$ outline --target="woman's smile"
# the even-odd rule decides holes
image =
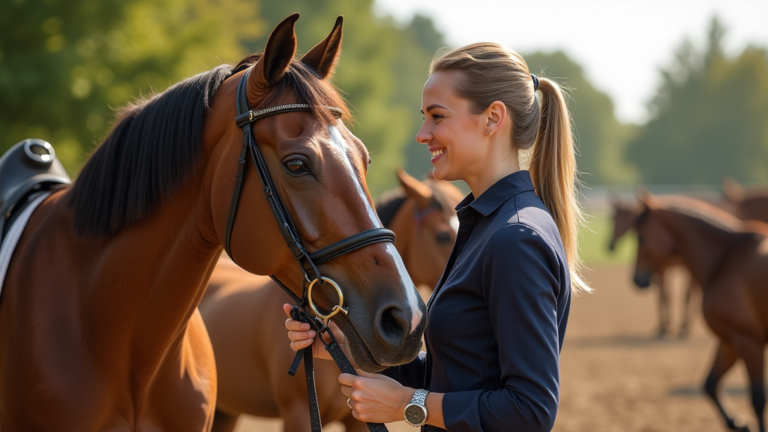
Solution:
[[[441,158],[445,153],[446,149],[444,148],[437,148],[435,149],[430,149],[432,157],[431,160],[432,163],[435,164],[437,160]]]

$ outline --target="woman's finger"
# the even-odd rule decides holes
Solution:
[[[316,335],[315,331],[310,330],[308,331],[288,331],[288,336],[289,340],[294,341],[309,339],[313,339]]]
[[[290,342],[290,346],[292,350],[297,351],[308,347],[312,344],[313,340],[309,339],[310,340],[294,341]]]
[[[285,321],[285,325],[286,329],[290,330],[299,331],[305,331],[310,330],[311,327],[310,327],[308,323],[303,323],[289,318]]]
[[[352,396],[353,391],[352,387],[343,385],[341,387],[341,391],[345,396],[350,397]]]
[[[343,373],[339,375],[338,381],[343,385],[352,387],[356,381],[357,381],[358,377],[354,375],[345,373]]]

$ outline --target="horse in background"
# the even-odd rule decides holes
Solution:
[[[231,432],[241,414],[272,418],[283,417],[285,432],[310,431],[307,394],[303,368],[292,378],[286,372],[295,354],[285,339],[283,305],[288,298],[269,278],[253,275],[238,268],[229,260],[222,258],[214,270],[206,294],[199,307],[210,336],[216,359],[219,381],[216,413],[212,431],[217,432]],[[402,187],[384,194],[376,201],[376,210],[384,226],[393,230],[397,236],[396,246],[415,284],[434,289],[446,265],[456,238],[456,214],[454,208],[464,195],[450,183],[430,179],[422,182],[400,170],[396,172]],[[318,400],[323,423],[342,421],[348,432],[369,430],[364,424],[353,417],[338,383],[339,369],[332,361],[316,361],[315,365]]]
[[[704,385],[705,392],[713,401],[731,431],[749,432],[749,428],[738,424],[726,408],[719,390],[719,382],[724,375],[739,359],[743,360],[749,376],[752,404],[758,423],[760,432],[765,432],[764,411],[766,401],[764,375],[764,350],[768,337],[768,225],[754,221],[744,222],[713,205],[689,198],[680,200],[684,206],[668,204],[647,192],[639,196],[643,208],[636,226],[639,239],[635,269],[635,282],[641,286],[649,286],[654,270],[673,256],[678,256],[700,285],[702,294],[702,314],[706,323],[719,340],[713,363]]]
[[[263,54],[246,57],[237,66],[224,65],[176,84],[164,92],[125,108],[107,138],[91,156],[72,187],[54,192],[33,212],[17,245],[6,276],[0,310],[0,430],[111,430],[206,431],[212,424],[216,403],[217,379],[212,346],[197,307],[227,239],[228,216],[235,186],[244,133],[235,123],[238,85],[243,82],[248,107],[264,108],[305,102],[311,112],[291,112],[265,118],[249,129],[263,155],[277,192],[296,226],[296,235],[310,252],[367,230],[380,228],[364,178],[369,161],[366,147],[332,113],[347,113],[341,98],[328,80],[337,62],[341,39],[341,17],[328,38],[297,60],[294,14],[279,24],[270,36]],[[321,265],[322,273],[344,286],[349,315],[340,314],[332,318],[348,337],[354,363],[371,372],[414,359],[420,348],[426,310],[392,243],[375,243]],[[278,228],[254,166],[245,166],[242,193],[233,226],[230,251],[244,270],[263,275],[276,275],[300,296],[304,276]],[[320,292],[315,300],[323,309],[333,304],[333,297]]]
[[[758,188],[745,191],[743,187],[733,179],[729,177],[725,177],[721,183],[721,187],[725,203],[725,209],[739,218],[743,220],[755,220],[764,222],[768,222],[768,189],[764,188]]]
[[[682,267],[682,263],[679,257],[672,256],[669,260],[661,263],[654,270],[652,280],[659,290],[658,314],[659,322],[656,338],[661,339],[671,335],[671,314],[669,287],[667,281],[667,273],[670,269]],[[617,196],[611,196],[609,201],[613,211],[613,229],[608,247],[609,251],[614,252],[618,241],[627,233],[634,229],[642,212],[642,205],[638,202],[627,203],[620,201]],[[684,338],[688,336],[690,327],[690,320],[692,305],[692,294],[696,289],[697,284],[689,273],[684,296],[682,319],[678,333],[678,338]],[[658,197],[665,200],[675,200],[672,196]],[[643,289],[648,287],[639,287]]]

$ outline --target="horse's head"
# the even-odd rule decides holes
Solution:
[[[454,209],[462,197],[462,193],[450,183],[434,180],[419,181],[401,169],[397,171],[398,178],[404,191],[405,199],[399,211],[392,220],[391,229],[398,233],[398,248],[416,285],[426,285],[433,289],[438,282],[446,265],[455,242],[458,228],[458,220]]]
[[[609,251],[613,252],[619,239],[635,226],[640,210],[638,206],[633,204],[628,204],[620,200],[618,196],[613,195],[609,198],[609,202],[613,210],[613,231],[608,245]]]
[[[638,241],[634,280],[635,284],[642,289],[650,286],[652,276],[676,251],[674,238],[668,227],[662,221],[663,208],[659,200],[648,191],[643,190],[638,195],[641,205],[641,212],[637,218],[634,227],[638,236]]]
[[[342,20],[340,16],[329,36],[298,60],[293,58],[296,51],[295,23],[298,18],[296,13],[280,23],[271,34],[263,54],[246,58],[235,69],[235,74],[220,86],[206,121],[204,146],[211,154],[208,170],[211,185],[210,203],[215,235],[223,245],[229,236],[231,257],[243,268],[252,273],[278,276],[298,297],[302,295],[304,273],[289,249],[267,201],[258,173],[248,153],[240,196],[230,236],[226,234],[244,132],[235,125],[237,88],[245,71],[249,71],[245,82],[248,106],[254,110],[289,104],[309,104],[311,112],[287,112],[263,118],[249,125],[254,140],[262,154],[277,193],[293,223],[302,246],[310,253],[381,225],[374,211],[365,180],[370,157],[365,147],[327,107],[340,108],[343,117],[348,115],[342,99],[329,81],[339,56],[342,36]],[[332,318],[347,336],[354,360],[361,369],[372,371],[411,360],[418,352],[425,323],[425,308],[393,243],[378,242],[339,256],[318,266],[320,273],[339,284],[348,314],[337,314]],[[315,286],[312,296],[320,310],[330,311],[339,302],[330,283]]]

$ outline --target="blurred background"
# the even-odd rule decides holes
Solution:
[[[612,191],[628,202],[639,184],[657,193],[681,193],[716,201],[725,175],[751,188],[768,180],[768,1],[723,0],[621,2],[602,0],[543,1],[323,0],[0,0],[0,153],[26,137],[49,140],[72,177],[109,130],[116,108],[222,63],[235,63],[248,53],[262,49],[273,26],[293,11],[302,13],[297,28],[299,51],[304,52],[327,35],[337,15],[345,15],[343,53],[334,82],[344,93],[356,117],[354,131],[367,145],[374,161],[367,180],[374,197],[397,185],[394,169],[400,165],[417,178],[428,174],[429,154],[413,140],[422,118],[419,112],[422,86],[436,50],[484,40],[499,42],[523,54],[532,72],[556,79],[570,89],[570,103],[579,150],[578,162],[584,185],[582,201],[590,216],[590,227],[584,231],[582,251],[596,294],[576,300],[563,357],[563,397],[556,431],[689,431],[722,430],[720,418],[698,390],[708,369],[714,341],[696,314],[688,339],[656,338],[656,296],[635,290],[630,284],[635,245],[631,235],[611,254],[606,248],[612,227],[607,196]],[[742,369],[731,374],[726,389],[742,413],[751,414]],[[277,430],[279,423],[253,420],[242,423],[240,430]],[[672,287],[673,302],[682,302],[679,288]]]

